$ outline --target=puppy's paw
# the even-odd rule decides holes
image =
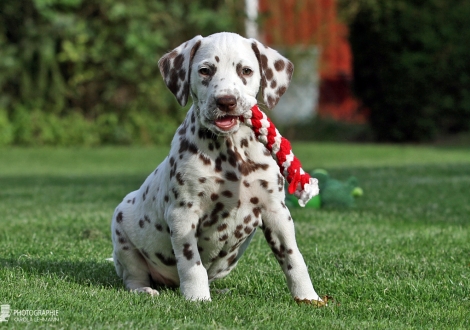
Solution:
[[[211,301],[211,297],[210,296],[206,296],[196,297],[190,296],[192,297],[186,297],[187,300],[192,301],[204,301],[209,302]]]
[[[299,304],[304,304],[311,305],[315,307],[322,307],[327,306],[327,302],[319,298],[320,300],[301,299],[297,297],[295,297],[294,300]]]
[[[159,292],[158,291],[153,289],[149,287],[141,287],[137,288],[130,290],[131,292],[142,293],[146,293],[151,295],[152,296],[158,296],[159,294]]]

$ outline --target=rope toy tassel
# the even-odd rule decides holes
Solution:
[[[258,140],[265,145],[270,152],[272,156],[276,161],[280,169],[280,173],[284,176],[288,183],[288,192],[295,195],[299,200],[299,206],[304,207],[311,198],[319,193],[318,183],[317,179],[313,178],[301,168],[301,164],[297,157],[293,154],[290,142],[282,136],[268,117],[259,108],[256,104],[246,113],[239,119],[253,130]]]

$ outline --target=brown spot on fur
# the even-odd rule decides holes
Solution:
[[[211,165],[211,161],[210,158],[202,154],[201,155],[200,153],[199,158],[203,163],[205,165]]]
[[[221,250],[218,255],[218,256],[222,258],[226,256],[228,253],[226,251],[222,250]]]
[[[277,70],[275,71],[280,71],[284,70],[285,66],[285,62],[282,60],[278,60],[274,62],[274,68]]]
[[[251,199],[250,197],[250,202],[254,204],[258,204],[259,200],[257,197],[252,197]]]
[[[241,162],[238,166],[238,168],[242,174],[242,175],[246,176],[253,172],[254,172],[260,169],[265,170],[266,170],[270,167],[269,166],[268,164],[262,164],[256,163],[251,160]]]
[[[194,254],[192,250],[190,249],[190,245],[189,243],[185,243],[183,246],[183,254],[186,258],[187,260],[191,260],[193,258]]]
[[[227,190],[223,191],[221,194],[224,196],[229,198],[233,196],[233,193],[231,191]]]
[[[215,171],[217,172],[221,172],[222,170],[222,160],[220,156],[216,158],[215,163]]]
[[[266,71],[268,68],[268,59],[266,55],[262,54],[260,57],[261,62],[261,66],[264,71]]]
[[[225,173],[225,178],[230,181],[235,182],[239,180],[235,172],[230,171]]]
[[[240,231],[243,229],[243,225],[238,225],[236,228],[235,233],[234,231],[234,236],[239,239],[242,237],[243,237],[243,233]]]
[[[287,88],[286,86],[282,86],[278,88],[276,92],[276,94],[280,97],[286,92]]]
[[[118,223],[122,223],[123,219],[123,213],[121,212],[119,212],[116,217],[117,224]]]
[[[245,76],[243,74],[243,67],[241,63],[238,63],[236,67],[236,70],[237,74],[242,81],[244,85],[247,85],[247,81]]]
[[[186,128],[186,126],[182,126],[178,131],[179,136],[180,135],[185,135],[186,133],[187,126]]]
[[[182,68],[184,60],[184,55],[182,54],[178,54],[174,59],[173,64],[174,68],[178,71]]]
[[[221,241],[226,241],[228,239],[228,235],[226,234],[225,234],[219,238],[219,241],[223,242]]]
[[[263,232],[264,232],[264,237],[265,235],[266,240],[270,246],[274,246],[275,244],[275,243],[272,237],[272,232],[270,228],[265,228]]]
[[[179,185],[184,185],[184,180],[183,180],[181,172],[177,172],[176,175],[176,179]]]
[[[288,76],[288,79],[291,80],[293,73],[294,69],[294,65],[289,61],[287,63],[286,72]]]
[[[233,254],[227,259],[228,265],[229,266],[233,265],[236,262],[236,258],[237,254],[235,254],[237,253]],[[229,251],[232,252],[234,251]]]
[[[180,146],[179,151],[180,154],[184,152],[188,151],[194,154],[196,154],[198,153],[198,149],[196,145],[186,139],[182,139],[180,142]]]
[[[172,191],[174,195],[175,199],[178,199],[179,194],[177,190],[174,188],[173,187]]]
[[[265,76],[268,81],[271,81],[273,79],[274,75],[274,74],[271,68],[267,68],[265,71]]]
[[[168,266],[172,266],[176,265],[176,259],[172,257],[165,257],[163,254],[159,253],[155,253],[155,255],[164,265]]]
[[[220,231],[218,232],[223,231],[227,228],[227,224],[225,223],[222,224],[217,227],[217,230]]]

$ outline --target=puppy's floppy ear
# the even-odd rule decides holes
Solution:
[[[271,48],[265,46],[255,39],[250,39],[252,44],[252,48],[258,60],[261,72],[261,90],[263,99],[268,108],[271,109],[275,107],[281,97],[287,89],[291,81],[294,68],[293,64],[287,59]]]
[[[200,46],[203,37],[199,35],[175,48],[174,50],[166,54],[160,59],[158,63],[160,71],[168,88],[175,96],[181,106],[185,106],[188,100],[190,87],[190,72],[193,58]]]

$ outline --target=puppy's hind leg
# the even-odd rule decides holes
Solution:
[[[158,291],[152,288],[151,287],[151,282],[150,275],[147,263],[139,251],[132,246],[128,246],[129,250],[124,250],[118,251],[114,250],[113,257],[117,274],[124,279],[123,281],[127,289],[132,292],[145,293],[152,295],[159,295]]]
[[[116,211],[113,220],[111,228],[112,228],[113,254],[113,258],[117,274],[122,278],[127,289],[131,291],[148,293],[151,295],[158,295],[158,291],[151,288],[150,272],[146,261],[140,251],[131,243],[120,224],[123,218],[123,212]]]

